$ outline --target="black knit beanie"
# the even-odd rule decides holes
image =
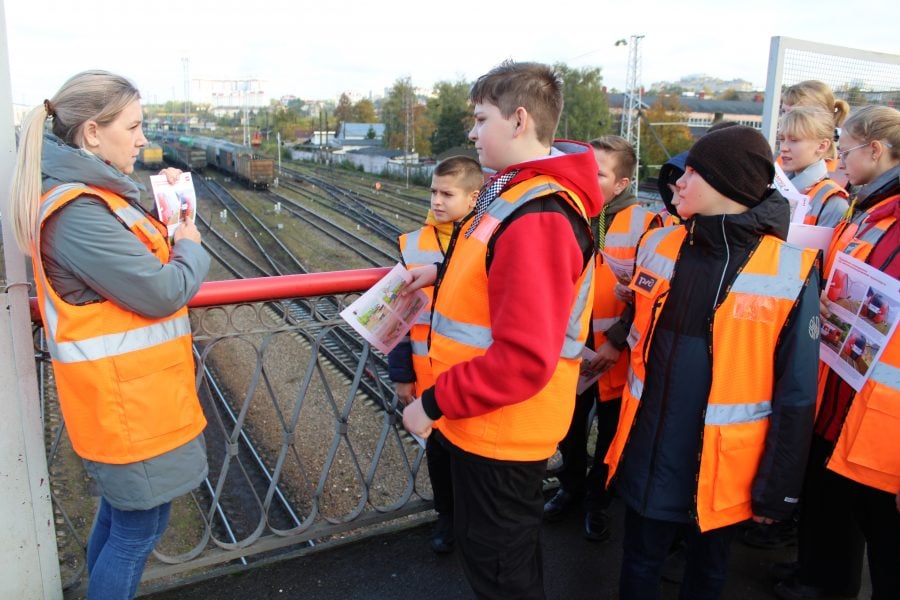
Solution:
[[[751,208],[761,202],[775,175],[771,148],[762,134],[749,126],[731,126],[704,135],[691,147],[685,164],[698,172],[704,180],[720,193],[732,200]]]

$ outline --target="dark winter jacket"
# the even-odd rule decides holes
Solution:
[[[695,216],[684,223],[689,232],[681,248],[669,293],[652,338],[641,405],[612,485],[628,506],[648,518],[687,523],[695,518],[694,504],[705,411],[709,397],[712,373],[711,319],[714,307],[724,298],[737,275],[765,233],[785,239],[789,222],[788,203],[776,191],[754,209],[739,215]],[[789,515],[799,494],[814,416],[818,359],[818,338],[809,334],[808,325],[818,313],[819,272],[815,269],[784,331],[775,357],[775,384],[766,449],[754,482],[752,494],[754,514],[780,519]],[[749,352],[753,349],[716,347],[715,352]]]

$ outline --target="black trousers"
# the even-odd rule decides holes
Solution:
[[[576,496],[584,496],[585,507],[588,512],[605,510],[611,502],[611,494],[606,490],[607,466],[603,461],[617,428],[621,403],[621,398],[598,402],[598,387],[594,385],[577,397],[572,421],[565,437],[560,443],[559,447],[563,460],[563,466],[557,475],[562,488]],[[594,451],[589,470],[585,476],[588,465],[587,442],[589,425],[587,421],[591,410],[596,405],[596,411],[598,432]]]
[[[683,535],[686,543],[686,569],[679,596],[683,600],[713,600],[721,597],[725,587],[731,543],[736,531],[736,525],[729,526],[701,533],[695,523],[678,523],[647,518],[628,507],[626,511],[623,560],[620,579],[619,600],[654,600],[660,597],[661,570],[670,547],[678,535]]]
[[[426,459],[428,467],[429,479],[432,487],[435,511],[440,514],[453,514],[453,491],[449,452],[442,443],[442,436],[439,430],[434,430],[426,442]]]
[[[896,508],[894,495],[856,482],[827,469],[826,462],[834,445],[819,436],[814,436],[803,489],[803,508],[800,517],[798,558],[800,563],[800,583],[818,587],[831,594],[856,595],[860,588],[863,556],[867,546],[870,573],[872,582],[873,600],[900,598],[900,515]]]
[[[454,531],[465,574],[478,599],[544,600],[543,572],[540,536],[543,504],[542,480],[546,470],[546,460],[530,462],[496,461],[467,453],[445,441],[450,452],[454,503]]]

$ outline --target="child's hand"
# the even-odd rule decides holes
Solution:
[[[619,358],[621,351],[615,348],[609,341],[605,341],[596,351],[596,355],[591,362],[591,369],[596,372],[602,373],[615,365]]]
[[[618,299],[622,302],[629,304],[633,303],[634,297],[634,293],[628,286],[621,283],[617,283],[614,289],[614,293],[617,299]]]
[[[433,264],[409,269],[408,273],[412,276],[412,280],[403,287],[400,291],[401,295],[406,295],[422,288],[434,284],[437,277],[437,266]]]
[[[414,398],[413,393],[414,395],[415,384],[411,382],[408,383],[404,382],[395,382],[395,389],[400,406],[406,406],[412,402]]]
[[[423,438],[427,438],[431,434],[434,421],[427,416],[422,405],[421,399],[416,399],[403,410],[403,426],[410,432]]]

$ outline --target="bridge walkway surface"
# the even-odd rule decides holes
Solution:
[[[333,549],[249,568],[210,580],[199,580],[179,588],[142,596],[146,600],[170,600],[247,599],[260,600],[296,598],[306,600],[453,600],[473,598],[456,554],[437,556],[428,549],[429,523],[372,537]],[[559,523],[545,523],[543,529],[543,549],[545,585],[548,600],[600,600],[616,598],[619,568],[621,564],[624,508],[617,500],[611,508],[613,523],[611,540],[601,543],[588,542],[581,535],[582,517],[575,510]],[[758,600],[775,598],[772,588],[775,582],[767,568],[772,562],[794,560],[795,547],[766,550],[755,549],[735,540],[732,550],[729,579],[724,597],[728,600]],[[661,597],[666,600],[677,599],[679,585],[663,582]],[[859,598],[871,596],[866,586]]]

